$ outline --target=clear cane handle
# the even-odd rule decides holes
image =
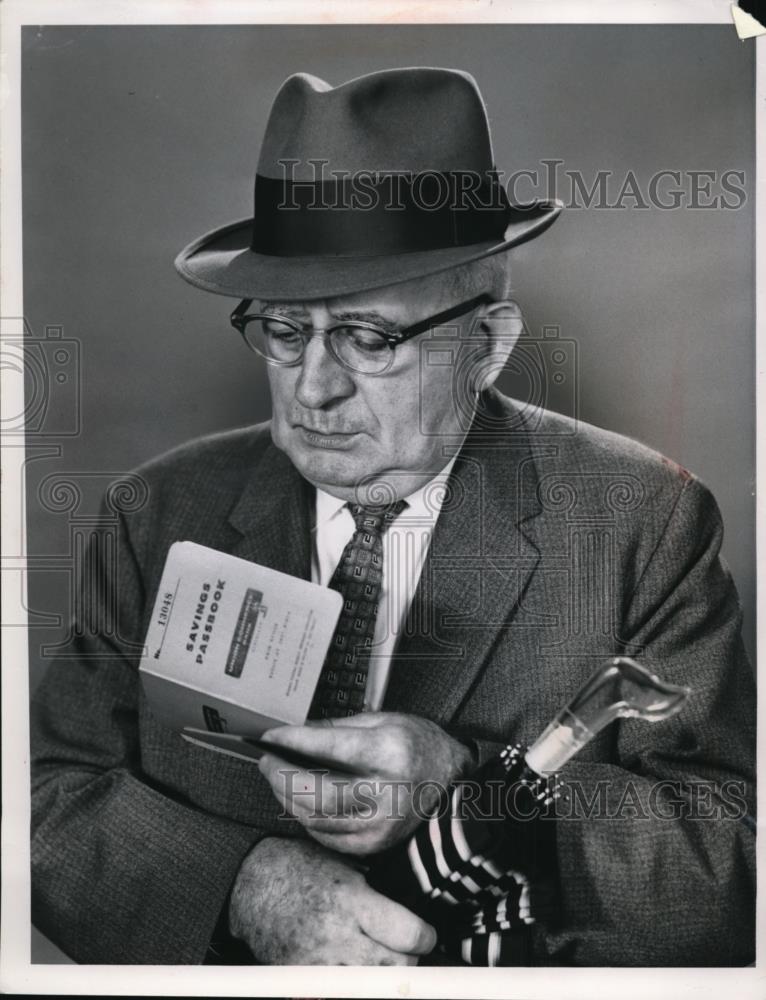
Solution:
[[[563,708],[526,753],[526,764],[540,776],[557,772],[599,732],[607,725],[618,718],[639,718],[649,722],[664,720],[680,711],[691,692],[690,688],[666,683],[629,657],[613,657],[598,668],[564,709]]]

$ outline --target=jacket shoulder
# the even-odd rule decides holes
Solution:
[[[142,500],[123,510],[126,525],[134,550],[143,552],[145,561],[150,561],[152,550],[166,548],[171,541],[191,539],[214,548],[225,548],[230,532],[227,526],[229,517],[271,442],[269,424],[262,424],[214,434],[189,441],[142,464],[132,472],[133,487]]]
[[[575,418],[523,404],[498,394],[493,404],[502,408],[506,423],[528,443],[531,462],[525,463],[519,486],[529,494],[534,494],[545,509],[551,512],[617,518],[644,531],[662,530],[675,511],[690,510],[690,517],[720,520],[720,513],[710,490],[697,476],[667,456],[640,441]]]
[[[242,486],[271,442],[270,423],[266,423],[215,433],[191,440],[175,447],[144,463],[135,470],[135,475],[140,476],[156,490],[186,490],[193,486],[215,482],[217,488]]]
[[[669,487],[673,493],[692,482],[699,484],[698,477],[668,456],[636,439],[581,420],[538,408],[523,415],[523,425],[542,474],[549,467],[583,475],[608,476],[631,476],[639,479],[644,487]]]

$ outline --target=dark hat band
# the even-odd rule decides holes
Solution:
[[[254,226],[251,249],[261,254],[285,257],[374,256],[443,249],[501,240],[510,221],[525,210],[511,207],[494,171],[484,173],[431,171],[414,174],[360,172],[352,176],[320,181],[301,181],[256,176]]]

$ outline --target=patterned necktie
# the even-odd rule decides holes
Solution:
[[[405,501],[400,500],[387,507],[362,507],[357,504],[347,503],[356,525],[355,532],[346,546],[328,586],[338,591],[345,600],[309,713],[310,719],[350,716],[363,710],[370,658],[382,581],[383,553],[382,537],[385,531],[407,505]]]

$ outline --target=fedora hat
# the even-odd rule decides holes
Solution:
[[[500,252],[537,236],[552,224],[563,206],[554,200],[511,206],[495,169],[486,109],[474,78],[462,71],[437,68],[410,68],[374,72],[336,87],[302,72],[288,78],[277,93],[266,127],[256,173],[253,216],[213,230],[182,249],[174,264],[184,279],[205,290],[229,296],[282,301],[317,298],[371,289],[436,273]]]

